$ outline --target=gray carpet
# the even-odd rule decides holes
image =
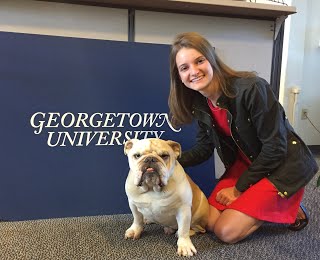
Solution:
[[[112,216],[102,216],[56,219],[13,222],[0,222],[0,260],[23,259],[39,259],[43,260],[52,259],[78,260],[101,259],[106,259],[110,260],[117,259],[182,259],[176,255],[176,239],[174,235],[168,236],[164,234],[162,228],[155,224],[147,225],[140,240],[133,241],[124,239],[124,232],[131,225],[132,215],[114,215]],[[310,223],[305,229],[299,232],[294,232],[287,229],[285,225],[266,223],[252,235],[240,243],[233,245],[228,245],[221,242],[211,233],[193,236],[192,240],[199,253],[191,259],[232,259],[295,260],[320,260],[320,188],[315,187],[318,173],[312,182],[308,184],[303,201],[310,214]]]

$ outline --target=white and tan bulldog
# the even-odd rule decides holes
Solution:
[[[130,169],[125,185],[126,192],[134,220],[130,228],[125,231],[125,238],[139,239],[143,230],[144,220],[151,223],[157,223],[163,225],[166,234],[172,234],[177,230],[178,241],[177,242],[178,248],[177,253],[181,256],[192,256],[197,252],[189,237],[197,232],[204,233],[208,218],[209,206],[207,199],[203,193],[199,188],[184,171],[184,170],[177,160],[181,153],[181,145],[176,142],[152,138],[140,140],[134,139],[126,141],[124,147],[124,151],[128,158]]]

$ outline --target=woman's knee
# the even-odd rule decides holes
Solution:
[[[239,234],[239,230],[235,229],[234,226],[226,225],[219,225],[219,223],[215,223],[217,224],[215,225],[213,231],[218,238],[224,242],[229,244],[233,244],[241,240],[241,234]]]
[[[214,225],[214,232],[218,238],[227,243],[232,244],[242,240],[249,235],[259,228],[263,223],[263,221],[256,219],[241,212],[230,209],[226,209],[221,215]]]

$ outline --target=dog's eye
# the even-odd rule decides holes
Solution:
[[[160,155],[162,159],[166,159],[170,156],[167,154],[164,154]]]
[[[135,159],[137,159],[141,157],[141,155],[139,154],[135,154],[133,155]]]

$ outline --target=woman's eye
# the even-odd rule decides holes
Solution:
[[[137,159],[141,157],[141,155],[139,154],[134,154],[134,158]]]
[[[202,64],[205,60],[205,58],[202,58],[198,60],[198,64]]]
[[[180,67],[179,71],[180,70],[182,72],[187,70],[187,67],[186,66]]]

